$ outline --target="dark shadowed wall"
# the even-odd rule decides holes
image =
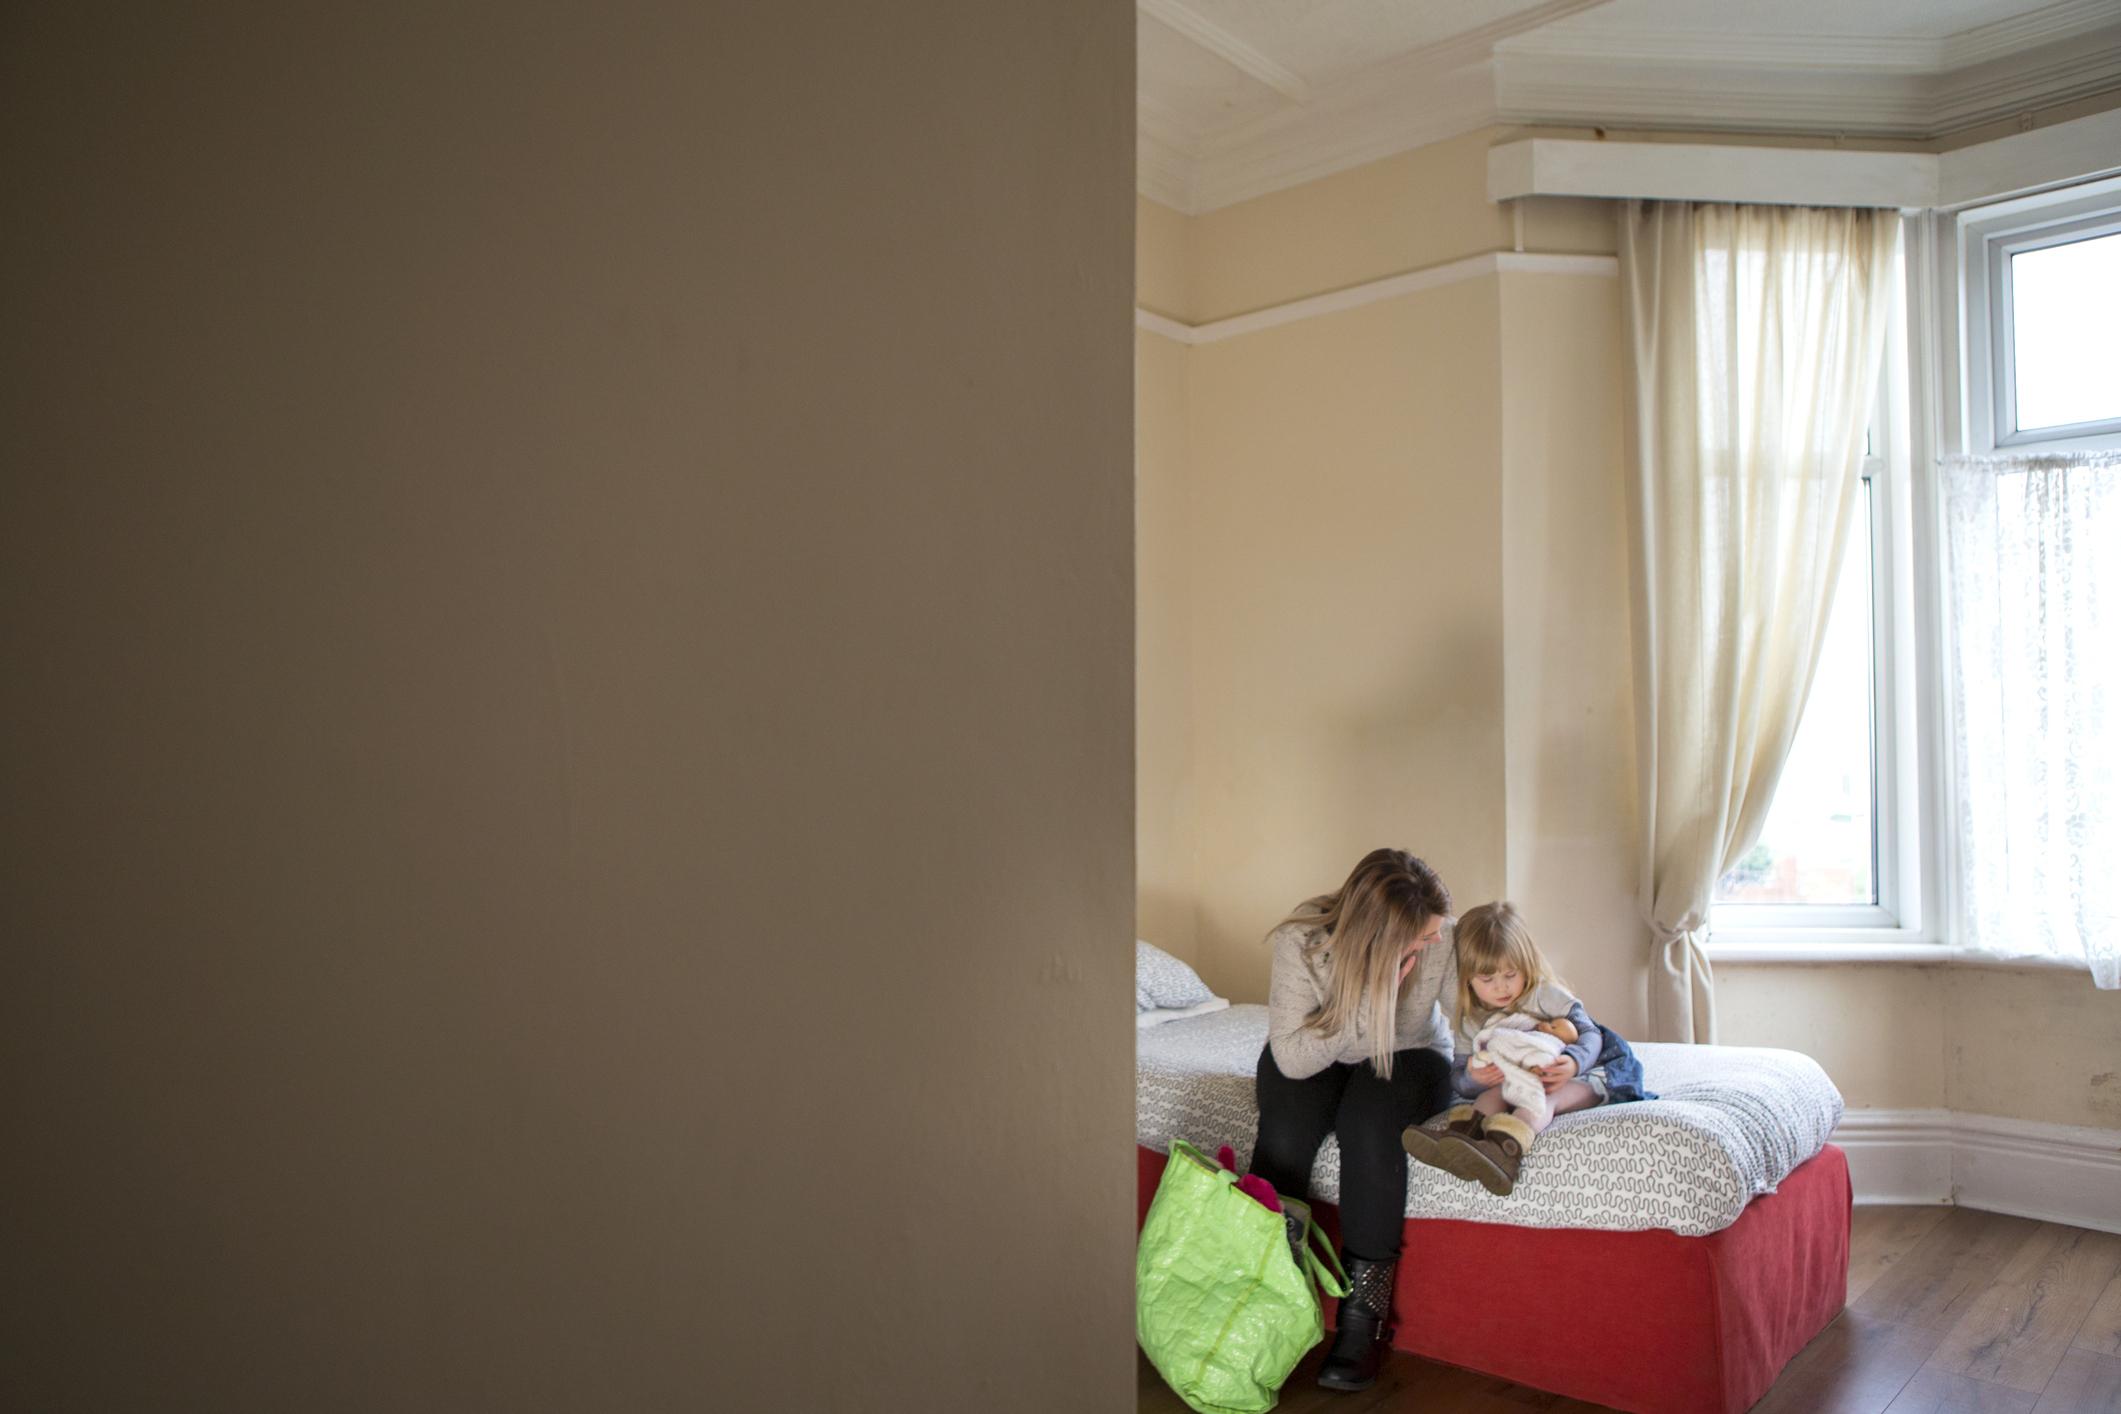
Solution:
[[[1131,375],[1133,11],[1121,3],[444,4],[12,6],[0,24],[0,812],[0,1075],[6,1146],[0,1225],[0,1407],[25,1410],[1114,1410],[1131,1406]]]

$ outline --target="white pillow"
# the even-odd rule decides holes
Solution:
[[[1190,966],[1173,956],[1139,939],[1137,945],[1137,1012],[1155,1009],[1172,1010],[1190,1008],[1214,999],[1214,995]]]
[[[1230,1004],[1226,999],[1215,997],[1191,1007],[1174,1009],[1154,1008],[1137,1011],[1137,1028],[1143,1029],[1173,1021],[1227,1010]]]

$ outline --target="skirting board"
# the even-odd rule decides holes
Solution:
[[[2121,1130],[2067,1126],[1937,1109],[1848,1111],[1832,1138],[1847,1154],[1857,1204],[1921,1204],[1941,1202],[2121,1234]]]

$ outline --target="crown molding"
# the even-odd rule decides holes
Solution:
[[[1321,98],[1306,110],[1288,110],[1253,123],[1231,138],[1206,142],[1192,189],[1192,214],[1197,215],[1488,126],[1495,121],[1492,80],[1485,63],[1448,72],[1423,85],[1373,95],[1339,93]]]
[[[1186,345],[1201,345],[1489,275],[1534,274],[1618,278],[1616,256],[1533,254],[1514,252],[1492,252],[1445,264],[1398,275],[1199,325],[1188,325],[1137,306],[1135,326]]]
[[[1959,131],[2026,112],[2033,107],[2049,106],[2121,87],[2121,24],[2090,34],[1961,69],[1936,81],[1929,121],[1933,135]]]
[[[1942,69],[1955,70],[2121,24],[2121,0],[2064,0],[2033,12],[1948,36],[1943,41]]]
[[[1334,84],[1312,86],[1306,102],[1267,113],[1222,130],[1188,137],[1199,146],[1190,181],[1161,180],[1160,193],[1142,185],[1142,192],[1189,215],[1197,215],[1477,129],[1497,120],[1489,56],[1500,41],[1609,2],[1605,0],[1551,0],[1532,8],[1362,70]],[[1176,160],[1168,130],[1158,137],[1158,167]],[[1144,123],[1151,121],[1148,103],[1143,104]]]
[[[2121,86],[2121,25],[2112,25],[2033,49],[1938,73],[1798,63],[1793,53],[1765,49],[1755,62],[1709,61],[1709,45],[1701,49],[1702,63],[1685,63],[1676,50],[1623,60],[1561,53],[1551,48],[1509,48],[1496,59],[1497,106],[1501,121],[1531,124],[1859,135],[1924,140]]]
[[[1805,36],[1668,35],[1594,31],[1556,35],[1541,28],[1604,0],[1552,0],[1544,5],[1356,73],[1337,83],[1311,85],[1308,103],[1282,106],[1220,131],[1197,134],[1143,100],[1138,141],[1139,190],[1185,214],[1198,215],[1491,125],[1575,126],[1928,140],[2121,87],[2121,0],[2074,0],[1942,39],[1851,40]]]
[[[1193,212],[1193,187],[1200,160],[1198,142],[1185,126],[1146,97],[1137,104],[1137,156],[1136,185],[1139,193],[1190,216]]]
[[[1498,60],[1541,60],[1556,64],[1623,64],[1633,68],[1760,69],[1811,72],[1848,71],[1919,74],[1935,73],[1943,67],[1943,40],[1605,29],[1585,33],[1529,34],[1498,47]]]
[[[1299,75],[1266,56],[1241,39],[1175,0],[1137,0],[1137,9],[1295,103],[1307,103],[1311,96],[1310,85]]]
[[[1937,38],[1615,29],[1539,29],[1498,45],[1497,56],[1699,69],[1782,69],[1806,72],[1854,72],[1935,75],[1955,71],[2121,24],[2121,0],[2065,0],[2025,15]]]

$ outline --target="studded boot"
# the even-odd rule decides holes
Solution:
[[[1454,1136],[1440,1142],[1440,1166],[1462,1178],[1477,1181],[1497,1196],[1509,1196],[1519,1175],[1523,1155],[1535,1137],[1529,1125],[1512,1114],[1489,1116],[1477,1135],[1465,1138]]]
[[[1373,1261],[1344,1254],[1350,1294],[1339,1301],[1334,1344],[1318,1375],[1318,1382],[1324,1388],[1345,1391],[1367,1390],[1375,1379],[1389,1339],[1389,1316],[1397,1260]]]
[[[1407,1127],[1402,1136],[1403,1147],[1415,1161],[1449,1171],[1444,1159],[1443,1141],[1454,1135],[1467,1139],[1476,1138],[1480,1131],[1482,1117],[1472,1104],[1460,1104],[1420,1125]]]

